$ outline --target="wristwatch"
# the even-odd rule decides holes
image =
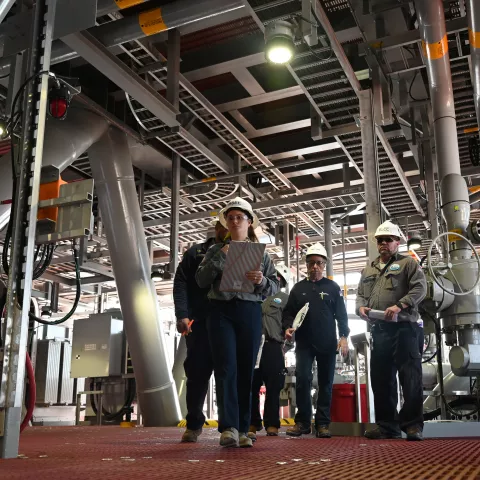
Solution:
[[[405,309],[402,304],[401,302],[397,302],[395,305],[401,309],[402,311],[405,310]]]

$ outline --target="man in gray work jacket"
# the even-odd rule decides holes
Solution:
[[[357,291],[356,314],[369,321],[368,313],[371,309],[384,311],[386,320],[374,320],[372,327],[371,379],[374,396],[375,412],[377,427],[365,433],[366,438],[373,439],[401,438],[401,430],[407,433],[407,440],[423,440],[423,416],[422,359],[423,330],[417,323],[418,317],[418,306],[426,294],[426,282],[424,274],[417,262],[412,258],[397,254],[401,236],[399,227],[388,221],[378,227],[375,235],[380,256],[363,270]],[[397,414],[397,370],[402,388],[404,401],[402,409]]]
[[[252,386],[252,404],[249,437],[255,440],[257,431],[262,430],[262,417],[260,411],[260,400],[259,395],[261,387],[265,384],[266,390],[263,420],[263,424],[268,436],[278,436],[278,431],[280,427],[280,393],[285,383],[285,362],[282,349],[284,340],[284,335],[282,325],[282,314],[288,300],[288,294],[283,291],[279,292],[265,299],[262,305],[262,332],[265,338],[261,354],[259,367],[255,369]],[[290,279],[290,270],[285,264],[280,264],[275,267],[281,288],[285,289]]]

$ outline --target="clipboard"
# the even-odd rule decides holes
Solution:
[[[225,292],[234,292],[253,293],[255,288],[254,284],[245,277],[246,273],[250,271],[256,271],[260,270],[261,265],[266,245],[261,243],[245,242],[230,242],[228,251],[220,285],[219,290]]]

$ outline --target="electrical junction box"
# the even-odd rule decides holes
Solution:
[[[119,319],[119,315],[108,313],[90,315],[87,319],[75,320],[73,328],[72,355],[71,360],[71,378],[105,377],[122,375],[125,349],[125,338],[123,330],[123,320]]]

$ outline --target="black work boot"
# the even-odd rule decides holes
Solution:
[[[331,438],[331,434],[329,430],[329,426],[327,425],[320,425],[316,426],[316,438]]]
[[[411,427],[407,428],[407,441],[422,441],[424,440],[423,433],[422,429],[418,427]]]
[[[374,440],[395,439],[401,439],[401,434],[399,433],[392,433],[381,429],[381,428],[377,426],[373,429],[365,432],[364,436],[368,439]]]
[[[311,425],[307,424],[297,423],[292,427],[288,429],[287,429],[286,433],[289,437],[290,436],[298,437],[305,434],[310,434],[311,432]]]

